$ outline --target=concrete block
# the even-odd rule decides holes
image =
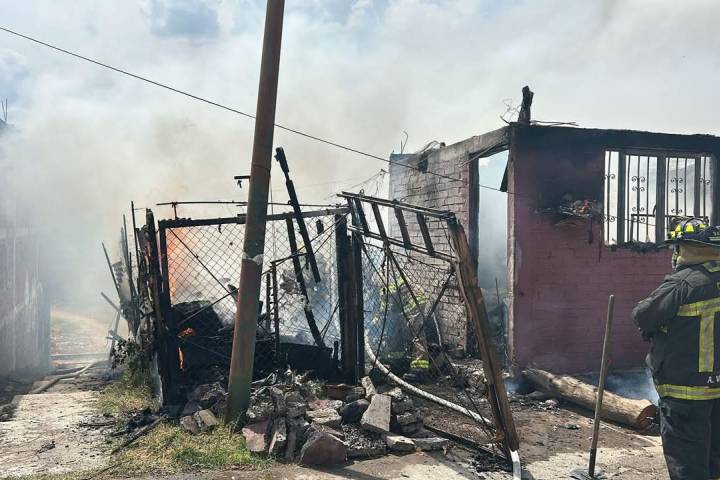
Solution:
[[[379,433],[386,433],[390,431],[391,401],[390,396],[379,394],[374,395],[368,408],[361,418],[361,426],[366,430]]]

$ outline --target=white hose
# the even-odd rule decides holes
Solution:
[[[368,340],[366,338],[365,347],[366,355],[371,363],[392,382],[401,388],[418,396],[432,402],[440,405],[485,424],[492,424],[493,422],[477,413],[466,408],[431,394],[408,383],[398,377],[390,371],[380,362],[377,359],[369,346]],[[510,451],[510,455],[513,466],[513,480],[521,480],[521,463],[518,451]]]

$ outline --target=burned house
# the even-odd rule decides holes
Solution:
[[[646,349],[629,315],[634,305],[655,288],[671,268],[671,251],[662,245],[668,226],[680,216],[699,216],[718,223],[718,200],[717,159],[720,152],[720,138],[707,135],[666,134],[637,131],[588,129],[566,126],[513,123],[506,127],[447,146],[438,146],[413,155],[393,155],[390,173],[390,197],[428,207],[452,209],[467,228],[473,255],[481,261],[485,238],[478,220],[480,191],[488,187],[478,182],[480,160],[505,151],[507,162],[502,185],[490,185],[507,193],[507,275],[508,285],[506,326],[508,356],[512,365],[520,368],[529,365],[560,372],[575,372],[597,370],[608,295],[616,294],[615,323],[612,341],[612,364],[617,368],[641,367]],[[438,312],[447,339],[461,346],[466,342],[467,331],[464,320]]]

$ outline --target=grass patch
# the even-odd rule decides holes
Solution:
[[[102,479],[140,475],[161,475],[195,471],[239,468],[258,469],[269,466],[274,460],[254,455],[247,450],[243,436],[234,432],[230,425],[219,425],[213,431],[194,435],[187,432],[175,422],[165,420],[129,446],[109,458],[109,466],[101,469],[60,474],[41,474],[18,477],[0,477],[0,480],[75,480]],[[116,415],[120,424],[127,415],[149,408],[155,410],[160,407],[152,394],[149,371],[144,364],[138,362],[129,365],[116,381],[104,388],[99,394],[96,406],[101,412]],[[123,439],[117,439],[117,444]]]
[[[132,369],[128,368],[122,373],[118,379],[103,389],[99,394],[97,402],[97,406],[100,411],[104,413],[116,414],[131,413],[141,411],[147,408],[155,409],[159,406],[157,401],[153,398],[152,389],[149,378],[149,372],[145,369]]]
[[[273,461],[251,454],[247,449],[242,435],[234,433],[229,426],[220,425],[211,432],[194,435],[190,434],[175,424],[165,423],[158,426],[145,436],[140,438],[132,445],[113,457],[114,466],[108,473],[123,475],[151,473],[167,474],[202,469],[221,469],[237,467],[261,468],[268,465]]]
[[[192,435],[183,430],[180,426],[172,423],[162,423],[128,447],[110,458],[109,466],[101,469],[60,474],[41,474],[25,476],[0,477],[0,480],[78,480],[115,478],[139,475],[163,475],[202,470],[211,470],[241,468],[246,469],[259,469],[270,466],[274,460],[252,454],[246,449],[243,436],[233,432],[229,426],[220,425],[211,432]]]

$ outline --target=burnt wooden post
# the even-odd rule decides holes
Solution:
[[[488,387],[488,398],[493,410],[493,416],[496,422],[496,427],[503,436],[503,442],[508,451],[517,451],[519,447],[519,442],[504,383],[494,347],[489,340],[489,333],[490,329],[482,292],[478,286],[476,260],[472,256],[463,227],[453,218],[448,221],[451,241],[456,252],[457,262],[455,266],[459,287],[467,307],[468,313],[476,335],[483,362],[483,367]]]
[[[295,276],[301,293],[307,303],[303,309],[307,322],[315,343],[319,347],[325,347],[324,341],[315,321],[314,314],[309,304],[309,300],[303,271],[298,253],[297,245],[292,217],[286,217],[287,230]]]
[[[353,264],[350,257],[351,250],[348,236],[346,215],[335,214],[335,230],[337,277],[337,291],[339,299],[338,306],[341,342],[341,367],[342,375],[345,381],[352,384],[357,382],[355,366],[357,362],[357,326],[355,321],[354,302],[354,293],[352,289],[352,279],[359,281],[353,270]]]
[[[163,402],[165,404],[171,403],[176,396],[177,379],[179,371],[179,358],[175,336],[168,326],[168,320],[171,315],[169,309],[169,283],[167,277],[167,248],[164,229],[160,229],[159,247],[152,210],[147,209],[146,214],[146,225],[144,233],[144,243],[147,250],[149,281],[156,323],[156,335],[158,363],[158,368],[161,379],[161,387]]]
[[[353,290],[353,313],[355,325],[354,331],[356,336],[356,343],[357,347],[356,354],[355,370],[356,380],[365,375],[365,338],[364,315],[364,277],[362,265],[362,257],[363,245],[360,233],[353,232],[351,239],[352,268]]]
[[[289,176],[289,168],[283,147],[277,147],[275,157],[280,165],[286,180],[286,187],[295,218],[298,225],[298,229],[301,236],[306,253],[306,257],[316,283],[320,283],[321,279],[317,263],[312,244],[299,203],[293,183]]]
[[[528,86],[524,86],[522,90],[522,99],[521,108],[518,117],[518,123],[526,124],[530,124],[531,118],[531,108],[534,94]]]

